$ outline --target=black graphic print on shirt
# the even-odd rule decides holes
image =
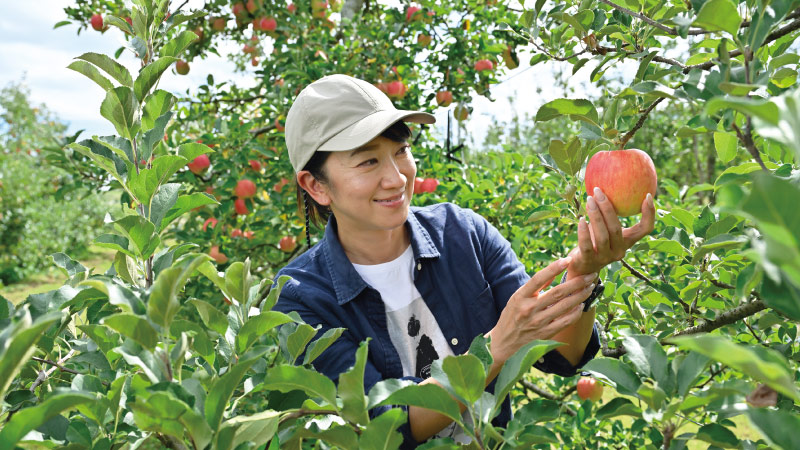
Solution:
[[[434,347],[433,342],[425,333],[419,339],[416,351],[416,365],[415,363],[416,372],[415,376],[424,379],[430,377],[431,363],[439,358],[438,353]],[[420,332],[420,323],[413,314],[408,321],[408,336],[414,337]]]

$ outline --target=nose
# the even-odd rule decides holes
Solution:
[[[388,164],[385,164],[381,180],[381,187],[386,190],[395,190],[406,185],[407,179],[406,175],[402,173],[401,168],[395,160],[390,158]]]

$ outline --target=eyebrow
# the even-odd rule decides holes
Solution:
[[[364,152],[376,149],[378,146],[377,144],[373,144],[371,145],[365,145],[354,150],[349,154],[349,157],[352,158],[358,154]]]

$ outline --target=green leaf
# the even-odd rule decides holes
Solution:
[[[236,350],[238,354],[243,354],[261,336],[278,326],[286,323],[293,322],[292,318],[285,314],[277,311],[267,311],[255,316],[250,317],[240,329],[236,337]]]
[[[219,429],[223,414],[233,393],[239,386],[242,379],[251,366],[261,359],[261,355],[245,360],[241,360],[230,368],[230,370],[220,377],[209,390],[205,403],[205,418],[212,431],[215,432]]]
[[[776,105],[776,120],[772,121],[758,117],[753,122],[755,128],[760,136],[779,142],[785,145],[794,152],[795,157],[795,161],[800,161],[800,126],[800,89],[794,89],[770,100]]]
[[[312,397],[318,397],[325,401],[332,406],[336,406],[336,389],[334,384],[330,379],[315,371],[299,366],[295,366],[283,364],[269,369],[261,387],[270,390],[277,390],[285,393],[294,390],[302,390]]]
[[[485,373],[488,373],[494,361],[490,349],[490,338],[485,337],[482,333],[475,337],[471,343],[468,353],[477,357],[481,362],[484,368]]]
[[[696,379],[704,372],[710,361],[708,357],[696,352],[691,352],[684,358],[679,367],[677,373],[677,394],[682,397],[686,395],[691,387],[693,386]]]
[[[172,207],[176,204],[178,197],[178,192],[181,187],[181,183],[169,183],[167,184],[161,185],[155,195],[153,196],[149,205],[149,212],[148,219],[154,224],[156,229],[159,230],[164,217]]]
[[[23,305],[24,311],[20,319],[0,331],[0,398],[4,398],[6,391],[17,374],[30,359],[36,349],[36,344],[45,332],[54,324],[62,320],[62,312],[54,311],[38,317],[33,322],[27,305]]]
[[[198,39],[198,35],[191,31],[182,31],[179,35],[168,42],[161,48],[161,55],[167,57],[177,57],[191,44]]]
[[[594,415],[595,418],[599,420],[603,420],[623,415],[627,415],[635,417],[641,417],[641,409],[631,402],[629,399],[621,397],[616,397],[598,409]]]
[[[106,55],[89,52],[78,57],[75,59],[83,60],[96,66],[107,73],[124,86],[131,87],[133,86],[133,80],[128,70],[121,64]]]
[[[421,407],[440,413],[448,417],[457,423],[461,425],[461,414],[458,406],[455,400],[441,387],[435,384],[412,384],[400,388],[396,390],[383,400],[374,406],[391,405],[405,405]],[[370,398],[374,397],[370,391]]]
[[[181,306],[177,296],[188,280],[202,263],[211,259],[207,254],[189,254],[171,267],[162,271],[154,282],[147,306],[147,313],[153,322],[167,329]]]
[[[790,87],[796,83],[798,74],[796,70],[786,67],[784,67],[779,69],[774,73],[770,79],[771,83],[783,89]]]
[[[736,37],[742,20],[738,11],[737,4],[730,0],[709,0],[703,4],[692,25],[698,26],[710,31],[722,30],[727,32]]]
[[[137,257],[129,248],[129,241],[125,237],[114,234],[102,234],[93,240],[93,244],[100,247],[107,248],[118,251],[133,258]]]
[[[514,420],[524,424],[531,424],[539,422],[547,422],[555,420],[561,415],[560,406],[556,401],[542,398],[536,398],[526,403],[514,413]]]
[[[52,418],[64,411],[86,403],[97,401],[97,397],[92,394],[81,392],[59,392],[49,396],[38,405],[20,410],[13,415],[9,421],[5,423],[0,433],[0,450],[11,450],[15,448],[17,443],[30,431],[39,427]]]
[[[714,97],[706,103],[705,110],[707,114],[714,114],[721,110],[732,109],[741,113],[761,120],[768,124],[773,125],[777,124],[779,115],[779,111],[777,106],[774,101],[751,97],[738,97],[724,96],[722,97]]]
[[[130,405],[134,415],[134,420],[138,428],[145,430],[158,432],[174,436],[183,442],[184,434],[188,434],[191,441],[199,448],[205,448],[212,440],[212,431],[202,416],[181,400],[171,391],[155,391],[148,396],[137,395],[136,401]]]
[[[532,210],[525,223],[530,224],[539,221],[553,218],[560,217],[561,213],[559,209],[549,205],[540,205]]]
[[[136,254],[143,259],[149,258],[155,248],[153,242],[159,238],[154,234],[155,226],[145,218],[137,214],[131,214],[120,219],[114,222],[115,228],[123,234],[127,238],[129,242],[134,244]]]
[[[75,61],[66,67],[84,75],[99,85],[104,91],[108,91],[114,88],[114,84],[99,72],[96,67],[84,61]]]
[[[145,348],[152,350],[159,343],[158,334],[154,327],[145,319],[136,315],[127,313],[118,313],[106,317],[101,320],[101,324],[106,326],[133,340]]]
[[[78,273],[84,272],[88,272],[87,268],[78,262],[72,259],[64,253],[58,252],[50,255],[55,265],[65,270],[66,274],[70,277],[72,277]]]
[[[108,91],[105,98],[102,103],[100,111],[102,116],[112,123],[119,135],[129,140],[134,138],[137,132],[136,117],[138,102],[131,88],[124,86],[120,86]]]
[[[195,306],[204,324],[209,328],[221,335],[224,336],[228,328],[228,322],[226,316],[209,303],[198,299],[192,299],[188,302],[194,306]]]
[[[523,375],[529,371],[534,362],[543,357],[545,354],[563,344],[555,341],[539,340],[534,340],[523,346],[513,355],[506,361],[496,379],[494,392],[496,399],[495,411],[497,411],[506,396]]]
[[[738,140],[735,134],[724,132],[714,132],[714,143],[717,154],[722,163],[727,164],[735,158],[738,146]]]
[[[398,390],[407,386],[415,385],[414,381],[408,380],[393,379],[389,378],[375,383],[368,393],[368,409],[372,409],[385,400],[393,393]]]
[[[632,335],[624,338],[623,345],[627,351],[627,355],[638,372],[656,380],[664,391],[669,393],[674,387],[673,373],[665,352],[657,339],[652,336],[646,335]]]
[[[749,408],[747,414],[751,423],[765,438],[772,447],[778,449],[790,450],[800,448],[800,435],[792,431],[800,429],[800,418],[795,413],[781,410],[759,409]]]
[[[173,94],[163,90],[157,90],[145,99],[145,104],[143,110],[141,124],[142,122],[142,130],[146,131],[153,128],[157,119],[170,112],[176,100]]]
[[[486,380],[486,373],[483,365],[481,361],[477,356],[469,354],[445,357],[441,365],[443,372],[447,375],[447,379],[449,386],[458,397],[465,400],[467,405],[471,405],[479,399],[484,391]]]
[[[561,116],[568,115],[572,119],[583,120],[596,125],[598,121],[598,114],[591,101],[584,99],[556,99],[541,106],[536,115],[535,121],[548,121]]]
[[[778,241],[792,243],[796,249],[800,244],[800,210],[797,206],[796,200],[800,197],[800,188],[790,182],[768,174],[758,173],[753,176],[752,191],[741,206],[741,211],[754,220],[761,231]]]
[[[716,447],[727,448],[739,448],[740,442],[733,432],[721,425],[714,423],[710,423],[702,426],[696,433],[696,439],[698,439],[709,443]]]
[[[219,204],[219,202],[212,196],[206,193],[195,193],[188,195],[182,195],[178,197],[175,203],[166,214],[162,220],[158,230],[160,233],[172,222],[179,217],[195,208],[206,205]]]
[[[132,291],[123,285],[114,283],[110,278],[94,278],[86,280],[80,283],[79,286],[89,286],[105,294],[108,298],[110,304],[119,306],[122,311],[126,313],[131,313],[137,315],[143,315],[147,311],[143,301]]]
[[[145,97],[149,92],[152,87],[156,84],[163,73],[167,68],[178,59],[170,56],[165,56],[145,66],[140,72],[134,84],[134,93],[140,103],[144,101]],[[192,34],[191,32],[183,32]]]
[[[700,246],[696,250],[692,260],[693,265],[700,262],[705,255],[717,250],[741,248],[747,242],[747,237],[741,235],[721,234],[707,240]]]
[[[267,410],[248,416],[238,415],[222,423],[218,436],[224,434],[227,428],[234,432],[233,439],[229,446],[223,447],[235,449],[241,444],[246,443],[252,443],[252,446],[258,448],[271,440],[277,431],[280,415],[278,411]],[[216,448],[222,448],[220,445]]]
[[[752,84],[748,84],[732,82],[723,82],[718,85],[719,89],[728,94],[732,96],[745,96],[754,90],[755,90],[761,87],[758,85]],[[687,63],[688,66],[688,60]]]
[[[287,339],[287,349],[291,358],[289,362],[294,365],[301,353],[305,350],[306,346],[315,335],[317,330],[313,327],[307,324],[299,324],[294,332],[289,335]]]
[[[393,408],[381,414],[371,421],[363,431],[359,439],[359,449],[370,450],[386,450],[399,448],[403,441],[403,436],[397,431],[399,427],[407,422],[407,413],[401,409]]]
[[[702,335],[683,336],[669,339],[670,341],[685,350],[695,351],[724,364],[747,375],[796,400],[800,400],[800,392],[794,382],[794,378],[787,366],[786,360],[774,350],[756,346],[750,347],[733,343],[730,339],[720,336],[701,334]]]
[[[621,394],[635,396],[641,384],[641,381],[632,368],[623,362],[616,359],[603,357],[591,360],[581,369],[592,373],[610,382]]]
[[[303,365],[311,364],[320,354],[338,339],[345,330],[345,328],[330,328],[321,337],[313,341],[308,347],[304,358]]]
[[[157,118],[151,129],[145,131],[143,139],[140,142],[139,150],[140,160],[149,161],[153,150],[164,137],[166,128],[173,115],[174,114],[170,111]],[[175,156],[170,155],[170,157],[175,158]]]
[[[342,400],[341,417],[347,421],[363,425],[365,425],[370,422],[367,410],[367,402],[364,390],[364,375],[368,352],[368,340],[360,343],[358,350],[356,352],[354,365],[350,369],[339,376],[338,389],[338,395]]]
[[[551,140],[548,151],[556,163],[559,169],[569,175],[574,175],[581,167],[586,156],[580,141],[577,137],[573,137],[566,143],[557,139]]]

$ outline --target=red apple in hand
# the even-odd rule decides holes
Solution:
[[[210,166],[210,162],[209,158],[206,154],[202,154],[197,157],[191,162],[187,164],[190,171],[195,174],[201,174]]]
[[[98,14],[93,14],[90,19],[90,22],[93,29],[97,31],[102,31],[104,26],[103,22],[103,18],[102,15]]]
[[[602,397],[603,391],[603,384],[598,382],[595,378],[583,377],[577,382],[577,394],[582,400],[591,399],[591,401],[597,401]]]
[[[586,166],[585,183],[587,195],[594,196],[594,187],[599,187],[609,199],[620,217],[632,216],[640,213],[642,204],[648,193],[655,197],[657,186],[657,175],[653,162],[647,153],[637,149],[601,151],[592,156]]]
[[[279,249],[284,252],[290,252],[294,250],[296,246],[296,238],[293,236],[284,236],[279,242]]]
[[[241,198],[250,198],[254,196],[256,192],[256,185],[251,180],[243,179],[239,180],[234,190],[234,196]]]

